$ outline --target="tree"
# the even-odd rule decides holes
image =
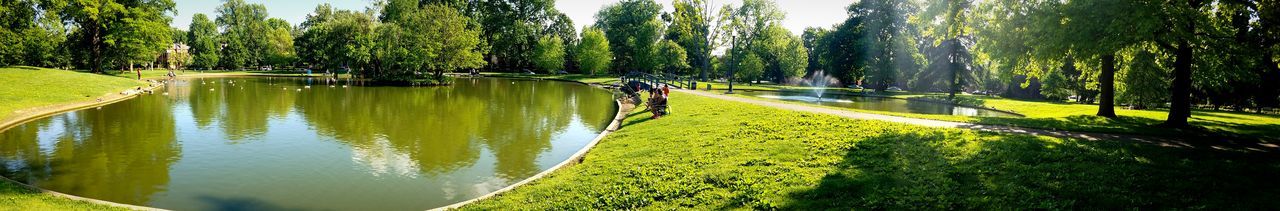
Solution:
[[[770,79],[776,83],[780,83],[784,82],[788,79],[801,77],[805,74],[805,70],[808,65],[808,50],[803,47],[803,41],[784,28],[776,25],[768,28],[765,35],[761,37],[757,44],[755,51],[760,55],[764,55],[766,66],[765,75]]]
[[[553,35],[551,36],[544,36],[539,40],[534,53],[535,58],[534,60],[537,66],[548,73],[555,73],[565,67],[565,54],[563,40],[558,36]]]
[[[35,1],[22,1],[14,0],[0,2],[0,27],[0,45],[0,66],[4,66],[23,63],[24,58],[22,54],[26,51],[23,47],[26,40],[23,31],[30,28],[34,28],[34,21],[36,14],[34,7]]]
[[[916,6],[908,1],[898,0],[867,0],[850,7],[850,15],[861,17],[862,32],[859,41],[867,48],[864,72],[867,80],[878,90],[882,91],[899,82],[899,76],[907,73],[914,72],[921,68],[920,53],[916,47],[915,33],[916,29],[908,23],[907,18],[916,14]]]
[[[455,8],[445,5],[432,3],[420,8],[410,8],[399,11],[399,15],[383,17],[392,17],[389,22],[377,27],[377,40],[373,41],[372,67],[357,73],[372,79],[384,81],[413,81],[425,78],[427,72],[434,73],[431,78],[440,84],[446,82],[443,73],[469,68],[478,68],[484,65],[483,52],[477,49],[480,42],[479,30],[469,25],[470,19],[464,16]],[[343,24],[342,13],[333,22]],[[359,26],[342,24],[344,28]],[[336,53],[331,50],[324,53]],[[328,24],[321,24],[322,28]]]
[[[777,67],[778,53],[770,53],[769,43],[777,39],[791,39],[791,35],[780,27],[781,21],[786,16],[778,8],[775,2],[768,0],[746,0],[740,7],[726,7],[723,12],[726,19],[723,31],[729,35],[728,42],[732,46],[728,52],[730,60],[736,61],[736,65],[730,68],[731,71],[743,71],[743,62],[752,62],[749,58],[760,59],[763,66],[759,74],[752,72],[735,75],[742,76],[755,76],[748,80],[758,80],[766,74],[777,83],[781,81],[781,74]],[[774,30],[783,30],[783,33],[769,33]]]
[[[686,71],[690,66],[686,55],[687,51],[674,41],[666,40],[661,43],[657,50],[656,57],[659,61],[655,64],[659,67],[656,69],[662,73],[681,75],[686,74]]]
[[[218,16],[215,22],[225,29],[221,37],[224,44],[220,60],[225,68],[239,69],[262,64],[266,59],[271,48],[268,34],[271,30],[267,26],[267,19],[268,15],[265,6],[258,4],[248,4],[241,0],[224,0],[224,3],[217,8]]]
[[[830,30],[824,28],[814,27],[807,27],[801,36],[803,47],[808,50],[808,64],[806,68],[806,75],[823,70],[830,64],[829,56],[830,52],[824,45],[827,45],[830,34]]]
[[[607,6],[596,15],[597,19],[595,27],[601,29],[605,33],[615,57],[614,66],[616,73],[622,73],[626,71],[647,70],[654,70],[655,64],[654,52],[661,35],[662,28],[661,21],[658,17],[661,11],[661,6],[651,0],[626,0]]]
[[[291,64],[298,60],[297,56],[295,52],[294,39],[292,33],[292,28],[287,21],[276,18],[270,18],[267,23],[268,31],[267,36],[268,44],[265,55],[264,64],[275,66],[286,66]]]
[[[187,40],[189,40],[190,52],[193,56],[193,65],[201,68],[212,69],[219,63],[219,51],[217,26],[204,14],[197,13],[193,15],[193,19],[189,27]]]
[[[482,49],[489,61],[488,65],[490,69],[514,70],[533,67],[533,49],[542,35],[558,35],[563,38],[571,37],[573,33],[558,30],[573,30],[572,23],[567,22],[567,16],[562,18],[554,8],[555,2],[550,0],[526,0],[522,1],[504,0],[471,1],[453,0],[434,0],[432,1],[420,1],[424,4],[436,2],[451,6],[468,17],[474,18],[473,26],[477,26],[481,28]]]
[[[43,66],[48,67],[64,67],[69,61],[65,55],[68,53],[64,47],[68,32],[65,25],[60,18],[58,8],[53,3],[33,0],[13,0],[0,3],[0,27],[0,50],[0,66],[15,65]]]
[[[1165,80],[1151,80],[1167,77],[1169,74],[1168,68],[1162,67],[1156,63],[1160,59],[1157,54],[1146,49],[1134,49],[1138,52],[1130,53],[1133,57],[1129,60],[1127,69],[1119,79],[1125,85],[1119,91],[1118,99],[1131,105],[1138,108],[1146,108],[1160,106],[1168,100],[1167,91],[1169,87],[1169,81]]]
[[[718,27],[712,24],[718,24],[718,13],[710,7],[711,3],[706,0],[677,0],[673,2],[674,11],[671,22],[667,30],[667,39],[674,41],[686,50],[689,66],[699,68],[699,78],[704,81],[708,79],[708,73],[711,69],[711,54],[713,49],[717,47]]]
[[[170,0],[136,1],[96,0],[70,1],[62,9],[63,19],[75,25],[77,29],[69,38],[79,61],[85,61],[82,65],[96,73],[103,73],[103,69],[112,61],[116,61],[120,65],[136,62],[142,62],[154,59],[164,47],[168,46],[170,39],[169,24],[171,20],[165,13],[174,11],[174,2]]]
[[[322,5],[317,8],[316,16],[309,17],[306,25],[310,25],[300,38],[306,44],[298,48],[300,52],[305,52],[305,56],[301,57],[311,64],[324,69],[337,70],[349,68],[362,74],[361,68],[368,67],[372,59],[371,50],[374,45],[374,28],[375,22],[370,15],[359,12],[344,10],[332,11],[330,6]]]
[[[741,56],[734,68],[736,68],[735,72],[738,81],[751,83],[760,79],[763,74],[765,66],[764,61],[758,56],[753,53],[748,52]]]
[[[576,55],[577,62],[584,72],[590,75],[598,74],[608,69],[613,59],[613,55],[609,48],[609,41],[605,36],[603,31],[593,28],[585,28],[582,33],[580,42],[577,46]]]

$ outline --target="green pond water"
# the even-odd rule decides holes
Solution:
[[[323,85],[318,80],[273,78],[206,78],[177,81],[153,94],[101,107],[66,113],[23,124],[0,133],[0,173],[9,178],[54,191],[121,203],[180,210],[424,210],[471,199],[491,192],[550,168],[584,147],[606,127],[617,110],[609,92],[584,85],[561,82],[493,79],[457,79],[456,85],[444,87],[374,87]]]
[[[885,111],[905,113],[932,114],[986,117],[1021,117],[1020,115],[992,110],[936,103],[890,98],[826,94],[819,98],[818,94],[810,92],[769,92],[758,91],[754,92],[742,92],[741,94],[763,98],[830,106],[869,110]]]

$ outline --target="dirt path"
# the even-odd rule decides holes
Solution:
[[[1039,129],[994,125],[987,125],[912,118],[859,112],[770,101],[747,98],[712,92],[680,89],[675,91],[684,93],[724,100],[740,102],[789,110],[839,116],[847,118],[885,121],[930,127],[967,129],[980,131],[1045,136],[1061,138],[1073,138],[1093,141],[1106,140],[1124,140],[1142,142],[1166,147],[1189,148],[1210,148],[1221,150],[1268,152],[1280,151],[1280,145],[1264,142],[1242,145],[1231,140],[1220,141],[1184,140],[1186,139],[1120,134],[1096,133]]]

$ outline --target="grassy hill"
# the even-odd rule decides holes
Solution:
[[[64,70],[28,67],[5,67],[0,69],[0,97],[0,119],[6,119],[23,110],[28,109],[75,102],[94,100],[109,94],[114,94],[133,87],[146,86],[146,82],[118,77]]]

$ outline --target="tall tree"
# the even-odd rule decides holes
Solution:
[[[593,28],[585,28],[582,33],[581,40],[576,49],[576,60],[582,70],[589,75],[597,74],[608,70],[614,57],[609,48],[609,41],[601,30]]]
[[[276,18],[267,19],[267,37],[268,45],[266,51],[263,55],[263,64],[274,66],[287,66],[293,64],[297,59],[295,48],[292,26],[285,20]]]
[[[165,13],[174,12],[174,2],[169,0],[135,1],[103,0],[68,1],[62,12],[64,20],[74,24],[77,29],[70,37],[78,59],[86,63],[82,64],[95,73],[101,73],[112,59],[122,65],[154,59],[169,43],[171,34],[168,26],[172,19]]]
[[[908,1],[902,0],[865,0],[850,7],[850,15],[862,18],[862,30],[860,40],[867,48],[866,57],[866,79],[878,90],[882,91],[898,82],[900,75],[905,72],[911,72],[922,67],[922,61],[918,61],[921,56],[916,47],[916,30],[907,21],[908,17],[915,15],[917,9],[915,5]]]
[[[687,73],[687,69],[691,67],[688,62],[688,56],[686,55],[687,51],[674,41],[669,40],[661,41],[656,51],[658,61],[655,65],[659,66],[655,69],[661,73],[666,73],[670,74],[683,75]]]
[[[545,72],[554,74],[563,69],[566,61],[563,40],[558,36],[544,36],[539,40],[534,53],[535,58],[534,60],[538,67]]]
[[[270,49],[267,22],[268,14],[264,5],[260,4],[249,4],[241,0],[226,0],[216,10],[218,14],[215,22],[225,30],[221,37],[224,45],[220,61],[225,68],[237,69],[260,65],[266,58]]]
[[[1056,35],[1046,37],[1045,48],[1052,51],[1060,52],[1064,55],[1069,52],[1071,56],[1088,58],[1098,61],[1100,65],[1098,77],[1099,89],[1101,93],[1097,115],[1105,117],[1116,117],[1114,110],[1116,61],[1116,53],[1128,47],[1150,39],[1141,33],[1130,33],[1134,30],[1145,31],[1152,30],[1139,28],[1152,25],[1141,23],[1153,21],[1151,17],[1135,12],[1142,9],[1133,1],[1091,0],[1072,0],[1063,5],[1059,6],[1061,15],[1057,26],[1049,25],[1056,28]],[[1042,12],[1037,14],[1053,17],[1053,12]],[[1045,8],[1053,9],[1053,5]]]
[[[1165,0],[1159,1],[1140,2],[1143,9],[1133,10],[1139,15],[1151,15],[1155,21],[1143,22],[1147,24],[1151,24],[1156,27],[1144,27],[1140,29],[1154,29],[1154,31],[1144,32],[1156,35],[1154,42],[1160,47],[1167,51],[1172,52],[1174,58],[1173,65],[1171,91],[1171,103],[1168,117],[1164,125],[1171,127],[1188,127],[1188,119],[1191,115],[1191,100],[1194,69],[1196,62],[1196,49],[1206,48],[1206,40],[1211,39],[1211,31],[1205,30],[1209,25],[1207,14],[1210,10],[1205,8],[1213,2],[1206,0],[1187,0],[1183,1]]]
[[[189,51],[193,56],[193,65],[201,68],[212,69],[219,63],[219,48],[218,33],[216,24],[211,21],[205,14],[198,13],[194,15],[188,31],[188,37],[190,49]]]
[[[671,23],[668,27],[666,39],[674,41],[686,50],[689,66],[699,68],[699,80],[707,80],[710,69],[711,53],[717,45],[718,31],[719,27],[714,25],[719,23],[719,14],[710,6],[715,4],[706,0],[677,0],[673,2],[674,12],[671,14],[672,18]]]
[[[616,73],[623,73],[627,71],[651,70],[655,68],[655,59],[654,52],[663,30],[659,16],[662,7],[652,0],[626,0],[607,6],[596,15],[597,19],[595,26],[603,31],[608,39],[615,57],[614,68]]]

